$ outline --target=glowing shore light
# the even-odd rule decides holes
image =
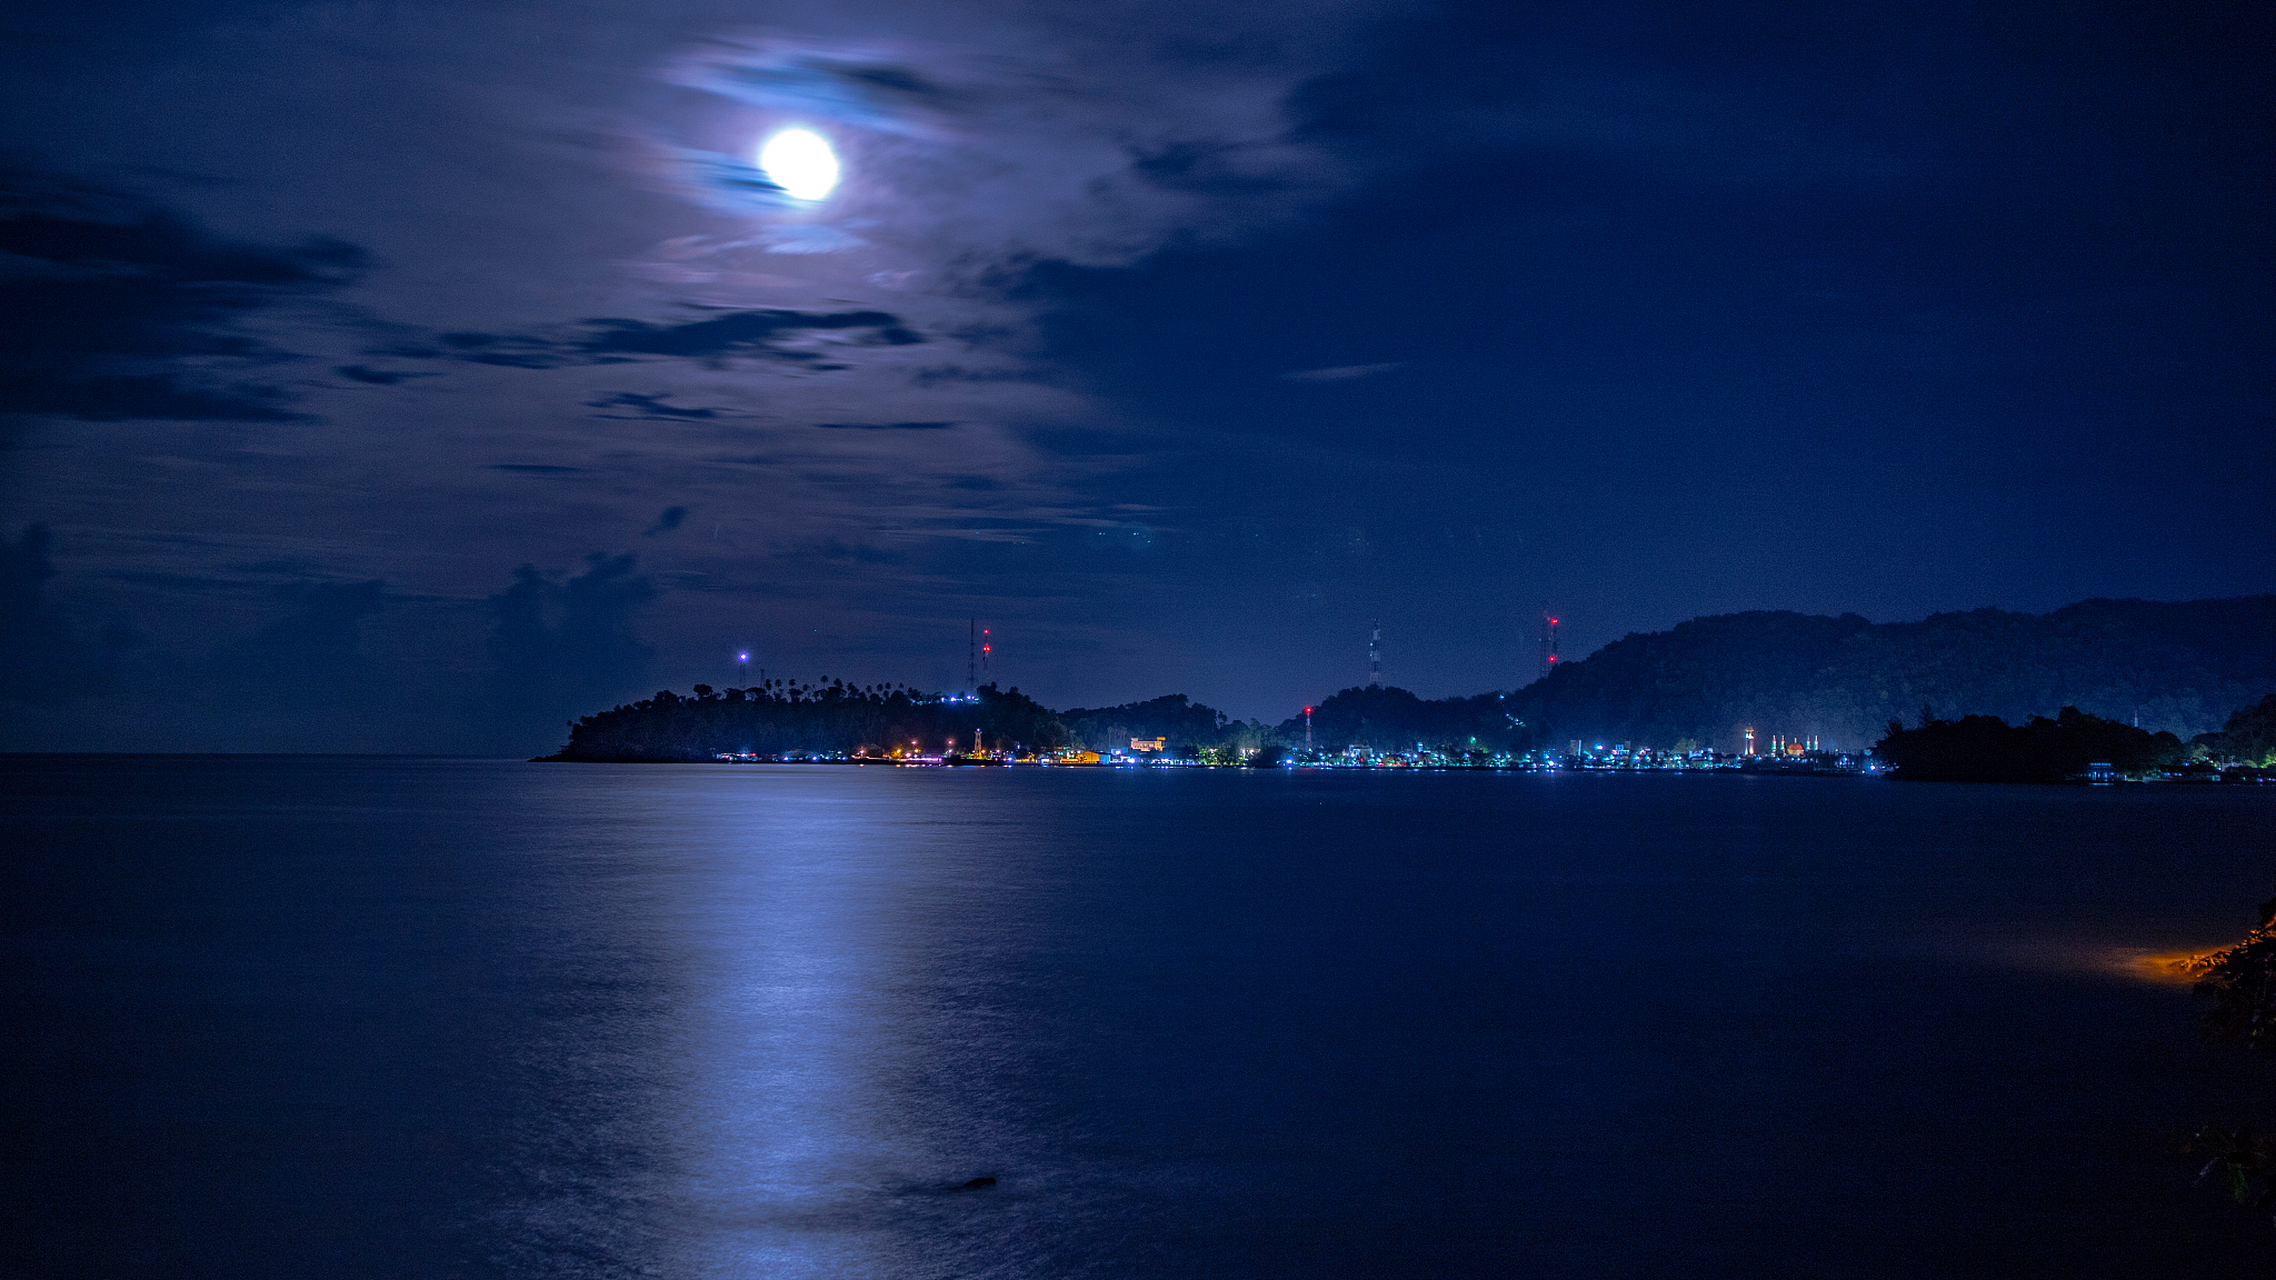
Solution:
[[[797,200],[818,201],[826,197],[840,180],[840,163],[826,140],[814,132],[799,128],[781,130],[766,141],[758,155],[759,166],[769,178]]]

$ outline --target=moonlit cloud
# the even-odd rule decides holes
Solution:
[[[1319,368],[1285,373],[1279,376],[1285,380],[1303,382],[1336,382],[1354,380],[1389,372],[1404,367],[1405,362],[1382,362],[1368,364]]]
[[[786,126],[827,125],[847,171],[827,217],[803,216],[752,163],[660,135],[654,151],[692,202],[752,219],[755,238],[777,253],[876,249],[865,276],[974,271],[1021,254],[1092,263],[1127,262],[1177,237],[1219,238],[1263,225],[1344,186],[1353,176],[1331,152],[1296,138],[1286,102],[1307,68],[1298,62],[1262,67],[1164,59],[1157,48],[1141,43],[1106,61],[1077,64],[1065,48],[981,56],[958,46],[911,41],[837,40],[777,34],[709,39],[664,68],[667,81],[723,98],[755,134]],[[679,240],[668,251],[677,262],[701,255]]]
[[[911,136],[944,133],[961,95],[928,81],[922,72],[910,66],[905,52],[893,46],[854,41],[825,43],[808,38],[783,35],[710,39],[675,60],[664,73],[670,81],[732,99],[765,111],[832,121],[881,133]]]

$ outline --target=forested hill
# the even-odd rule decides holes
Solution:
[[[1122,747],[1135,738],[1163,738],[1169,751],[1183,755],[1187,749],[1215,745],[1227,736],[1228,718],[1220,711],[1191,701],[1187,695],[1178,694],[1107,708],[1077,708],[1058,713],[1073,740],[1102,751]]]
[[[1490,751],[1563,750],[1572,741],[1739,751],[1748,725],[1765,753],[1775,737],[1858,751],[1881,739],[1891,724],[1992,716],[2022,726],[2034,716],[2057,718],[2065,707],[2185,740],[2222,729],[2230,716],[2276,692],[2276,595],[2179,603],[2095,600],[2036,616],[1986,609],[1889,624],[1786,612],[1758,612],[1697,618],[1661,633],[1629,636],[1519,691],[1430,700],[1387,686],[1346,689],[1317,704],[1310,742],[1316,749],[1444,747]],[[1051,712],[1013,689],[946,696],[900,687],[768,682],[755,689],[669,694],[579,719],[557,760],[702,760],[720,752],[877,751],[919,743],[923,750],[1127,748],[1133,739],[1161,738],[1170,755],[1245,755],[1261,747],[1305,748],[1305,721],[1300,713],[1273,727],[1235,721],[1180,694],[1112,707]]]
[[[1919,622],[1874,624],[1854,614],[1832,617],[1759,611],[1694,619],[1661,633],[1630,635],[1502,700],[1543,747],[1579,738],[1667,746],[1687,738],[1720,750],[1738,750],[1744,726],[1794,739],[1816,735],[1828,745],[1855,750],[1880,739],[1892,719],[1918,724],[1924,704],[1937,716],[1988,715],[2019,723],[2033,715],[2054,717],[2064,706],[2183,738],[2220,729],[2228,715],[2276,690],[2276,594],[2178,603],[2092,599],[2041,616],[1988,609],[1934,615]]]

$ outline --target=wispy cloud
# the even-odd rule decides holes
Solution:
[[[730,359],[766,359],[797,363],[817,362],[822,353],[791,344],[801,337],[821,333],[845,334],[840,345],[892,348],[919,345],[927,340],[892,313],[872,310],[814,313],[777,309],[753,309],[676,324],[617,318],[595,318],[556,328],[514,332],[451,331],[420,338],[394,338],[372,353],[398,359],[451,361],[510,368],[541,369],[650,360],[686,359],[720,367]],[[360,373],[340,372],[365,382],[402,381],[404,376]]]
[[[626,393],[586,402],[588,407],[630,409],[630,414],[602,416],[633,418],[654,421],[701,421],[717,418],[724,411],[707,407],[683,407],[666,404],[667,395]]]
[[[41,172],[19,169],[0,173],[0,271],[11,300],[0,312],[0,412],[96,420],[290,421],[299,417],[286,390],[259,378],[256,372],[296,358],[246,331],[242,323],[257,311],[350,282],[366,264],[361,249],[321,236],[287,247],[225,239],[147,198]]]
[[[1393,371],[1404,367],[1406,362],[1395,361],[1356,365],[1327,367],[1283,373],[1279,377],[1288,381],[1321,383],[1347,381],[1369,377]]]

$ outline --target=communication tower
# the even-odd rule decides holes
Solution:
[[[980,636],[980,674],[984,677],[992,677],[991,667],[992,645],[990,629],[981,629]]]
[[[1370,623],[1372,628],[1369,649],[1369,686],[1379,686],[1381,682],[1380,651],[1381,634],[1379,621],[1375,621]]]
[[[978,682],[978,631],[975,617],[968,622],[968,675],[967,688],[976,689]]]
[[[1543,611],[1540,641],[1541,660],[1538,678],[1545,678],[1552,673],[1558,661],[1558,630],[1560,619],[1551,615],[1545,606]]]

